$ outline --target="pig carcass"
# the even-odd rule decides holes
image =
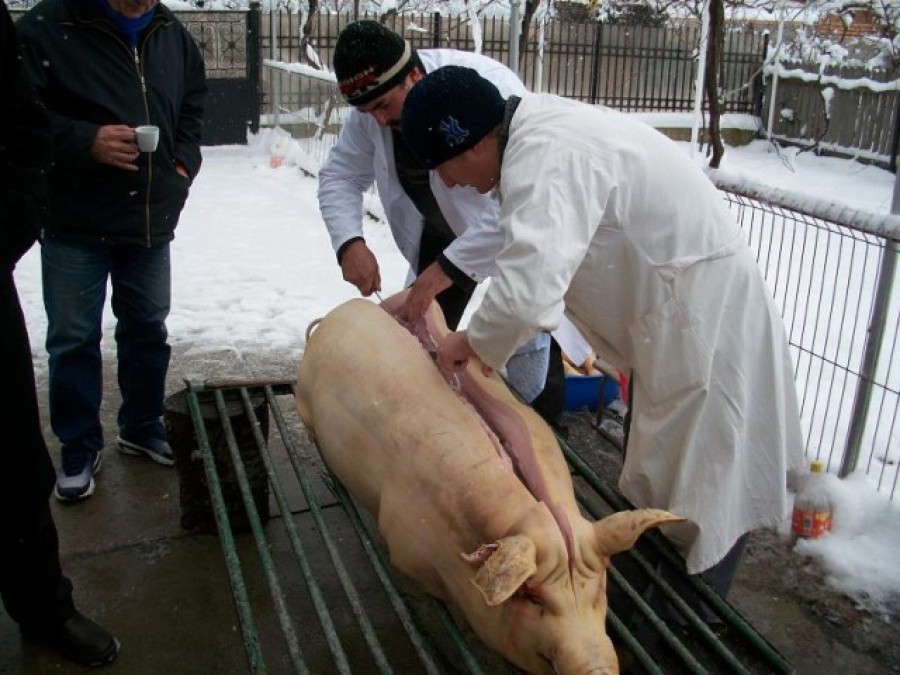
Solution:
[[[531,673],[584,674],[618,673],[616,653],[606,633],[606,569],[611,555],[630,548],[646,528],[682,520],[666,511],[646,509],[616,513],[595,523],[584,518],[578,509],[569,471],[552,431],[537,414],[517,400],[497,374],[483,375],[481,364],[473,360],[463,374],[444,376],[428,353],[448,330],[437,304],[409,331],[390,315],[402,304],[402,294],[378,305],[360,298],[343,303],[311,329],[298,372],[297,405],[303,423],[332,471],[364,508],[376,516],[393,565],[431,594],[456,606],[482,640],[517,666]]]

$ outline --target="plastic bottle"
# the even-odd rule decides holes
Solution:
[[[796,537],[814,539],[831,532],[833,515],[833,506],[830,500],[825,482],[825,467],[823,461],[815,460],[810,463],[810,472],[802,488],[796,496],[793,509],[791,526],[792,534]]]

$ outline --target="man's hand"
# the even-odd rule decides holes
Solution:
[[[413,323],[423,316],[426,312],[437,294],[450,287],[453,283],[436,261],[428,266],[415,280],[407,297],[406,302],[399,315],[400,320]]]
[[[96,135],[90,150],[90,155],[95,161],[128,171],[138,171],[138,167],[134,163],[140,154],[135,141],[135,130],[127,125],[106,125],[100,127]]]
[[[437,344],[436,360],[439,367],[448,372],[461,372],[466,369],[469,359],[477,356],[469,343],[466,331],[457,331],[448,334]],[[482,372],[485,376],[489,376],[493,369],[482,363]]]
[[[370,296],[373,292],[381,290],[380,270],[376,258],[364,241],[360,239],[349,245],[343,252],[341,258],[341,266],[344,280],[356,286],[362,295],[366,297]]]

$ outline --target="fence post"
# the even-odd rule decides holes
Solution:
[[[604,26],[602,22],[595,22],[595,36],[592,57],[591,84],[590,91],[590,102],[596,105],[599,94],[598,88],[600,79],[600,52],[602,44],[602,37]]]
[[[900,151],[900,96],[899,95],[895,103],[894,122],[894,126],[890,151],[889,170],[896,175],[897,171],[897,156]]]
[[[867,331],[860,373],[851,416],[850,426],[840,468],[839,476],[844,478],[857,468],[863,432],[866,426],[875,373],[881,348],[884,343],[887,315],[895,275],[898,252],[898,244],[891,239],[887,239],[879,271],[874,299],[871,323]],[[900,213],[900,183],[896,173],[891,211],[892,215]]]
[[[768,50],[769,34],[765,33],[763,36],[762,52],[760,60],[760,66],[754,78],[754,97],[751,106],[751,113],[762,120],[764,101],[764,92],[765,82],[763,70],[766,62],[766,57]]]
[[[709,29],[710,25],[710,4],[708,0],[704,5],[701,26],[701,36],[698,49],[699,55],[695,85],[692,118],[690,156],[696,157],[702,107],[704,96],[704,84],[707,56],[708,42],[711,38]]]
[[[780,68],[781,52],[783,44],[783,40],[785,16],[785,1],[782,0],[780,7],[780,16],[778,25],[777,42],[773,59],[773,71],[770,82],[769,99],[766,139],[771,142],[773,139],[773,130],[778,82]],[[764,58],[764,67],[766,62]]]
[[[441,31],[442,27],[441,22],[441,14],[435,11],[433,14],[433,23],[432,21],[433,29],[432,42],[433,48],[441,48]]]
[[[514,71],[517,75],[521,75],[519,68],[520,59],[519,54],[519,43],[520,27],[519,4],[520,0],[512,0],[510,7],[510,12],[508,25],[509,31],[508,62],[510,69]]]
[[[259,0],[255,0],[250,3],[247,15],[247,78],[250,91],[248,116],[250,133],[256,134],[259,130],[261,101],[260,79],[261,67],[261,9]]]

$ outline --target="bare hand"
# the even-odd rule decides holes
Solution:
[[[91,157],[97,162],[107,164],[117,168],[129,171],[138,171],[138,167],[134,164],[140,153],[135,142],[135,130],[127,125],[106,125],[99,128],[90,150]]]
[[[458,331],[447,334],[437,345],[436,360],[439,367],[443,370],[450,372],[461,372],[465,370],[470,359],[477,356],[469,343],[466,331]],[[486,377],[493,371],[489,366],[483,365],[482,371]]]
[[[412,324],[424,315],[433,301],[436,295],[452,285],[452,281],[441,268],[439,264],[435,262],[428,266],[416,279],[407,296],[406,302],[400,313],[399,318]]]
[[[341,265],[344,280],[356,286],[362,295],[367,297],[376,291],[381,291],[380,270],[375,256],[363,240],[357,240],[348,246],[344,251],[341,258]]]

